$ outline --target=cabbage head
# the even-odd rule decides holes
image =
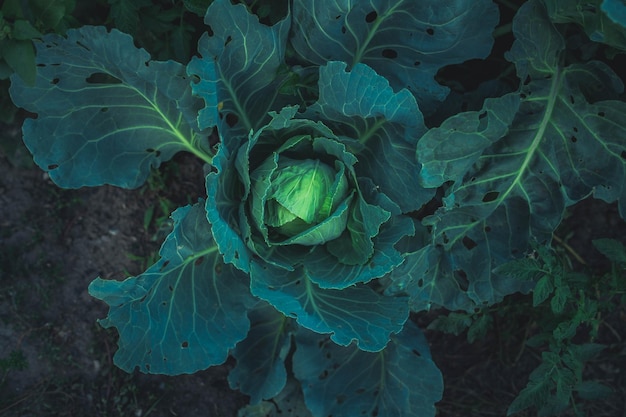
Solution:
[[[360,349],[374,351],[384,348],[391,333],[399,332],[408,316],[407,302],[401,297],[386,297],[372,283],[392,271],[403,262],[403,256],[396,246],[404,237],[416,234],[416,222],[407,214],[417,209],[430,198],[429,192],[408,194],[407,189],[420,189],[410,182],[418,177],[419,166],[410,155],[411,145],[417,141],[423,125],[416,103],[408,93],[394,93],[387,82],[366,66],[360,64],[347,73],[344,64],[336,63],[334,68],[324,67],[320,70],[320,92],[318,101],[303,112],[297,106],[286,106],[279,112],[270,112],[270,121],[243,140],[224,137],[213,162],[214,170],[208,174],[206,211],[218,246],[226,262],[249,274],[252,294],[268,302],[301,325],[319,333],[330,333],[335,342],[346,346],[356,339]],[[369,83],[379,94],[346,88],[350,80]],[[355,101],[354,109],[345,106],[335,112],[331,93],[342,94],[341,103]],[[331,86],[338,76],[346,77],[343,88]],[[350,100],[350,94],[361,94],[362,98]],[[350,324],[356,319],[363,323],[362,327]],[[366,112],[361,109],[364,104],[371,108]]]

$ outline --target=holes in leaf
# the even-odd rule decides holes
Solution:
[[[412,353],[415,355],[419,357],[421,357],[422,356],[419,351],[418,352],[415,348],[414,350],[413,348]]]
[[[57,164],[52,164],[48,165],[47,169],[49,170],[53,170],[59,167],[59,165]]]
[[[482,199],[482,202],[486,202],[485,203],[493,201],[497,199],[500,193],[496,191],[490,191],[485,194]]]
[[[366,15],[365,20],[367,23],[371,23],[377,19],[378,15],[376,11],[372,11]]]
[[[443,233],[442,234],[442,239],[444,244],[447,244],[449,242],[449,238],[447,236],[445,232]]]
[[[169,284],[168,288],[170,292],[173,292],[174,290],[174,288],[170,285]]]
[[[90,48],[88,47],[84,44],[79,41],[77,41],[76,44],[81,47],[89,51],[90,51]]]
[[[345,34],[347,30],[345,26],[342,26],[341,30],[342,34]]]
[[[575,104],[575,100],[573,96],[571,95],[570,94],[569,99],[571,104]]]
[[[51,84],[56,85],[59,83],[60,79],[59,78],[55,78],[51,80]]]
[[[181,344],[181,348],[188,348],[189,344],[188,341],[183,341]]]
[[[240,256],[238,251],[236,250],[235,249],[234,256],[233,255],[234,259],[239,260]]]
[[[395,50],[386,48],[382,52],[382,56],[386,58],[393,59],[397,58],[398,54]]]
[[[200,258],[199,256],[199,258],[195,260],[194,265],[197,266],[201,265],[203,263],[204,259],[205,258],[201,256]]]
[[[170,261],[168,260],[166,260],[162,265],[160,268],[160,272],[164,271],[165,269],[168,265]]]
[[[233,113],[228,113],[226,116],[226,122],[228,125],[228,126],[232,128],[233,127],[237,124],[238,120],[238,116]]]
[[[601,111],[596,114],[600,117],[605,117],[605,112]]]
[[[328,374],[328,370],[324,370],[318,377],[318,379],[323,380],[327,378],[329,373]]]
[[[424,282],[423,278],[420,278],[417,283],[418,287],[421,287],[419,288],[423,287],[424,283]]]
[[[462,291],[467,291],[469,287],[469,282],[467,278],[467,275],[465,271],[461,269],[454,271],[454,276]]]
[[[336,15],[335,18],[335,20],[339,20],[342,16],[343,15]]]
[[[147,371],[150,371],[151,367],[150,368],[150,364],[145,364],[145,367]]]
[[[421,62],[419,61],[414,61],[413,65],[416,67],[421,65]]]
[[[467,250],[471,250],[475,248],[477,245],[477,243],[473,240],[467,236],[464,236],[462,240],[463,245],[465,246]]]
[[[429,36],[433,36],[434,34],[434,29],[432,28],[428,28],[427,27],[426,32]]]
[[[105,73],[98,72],[90,75],[85,81],[89,84],[121,84],[122,82],[121,80],[109,74]]]
[[[492,230],[490,226],[485,226],[484,231],[488,233]]]
[[[226,39],[224,45],[225,46],[227,46],[232,40],[232,36],[229,35]]]
[[[109,111],[109,108],[107,107],[102,107],[100,110],[100,112],[105,113]]]
[[[575,136],[571,136],[570,138],[571,142],[575,143],[576,141],[577,143],[577,137]]]
[[[214,32],[211,26],[209,24],[207,27],[207,35],[210,37],[214,36]]]
[[[573,131],[576,133],[579,131],[577,127],[573,127]]]

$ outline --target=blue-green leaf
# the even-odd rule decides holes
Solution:
[[[160,252],[161,259],[140,276],[128,278],[123,282],[97,279],[88,287],[91,295],[106,302],[110,307],[109,316],[99,322],[106,328],[116,327],[120,335],[119,348],[114,357],[115,364],[129,373],[138,367],[142,372],[173,375],[196,372],[225,361],[231,348],[246,337],[250,324],[247,315],[248,307],[252,301],[247,284],[248,280],[245,275],[229,265],[224,264],[212,237],[202,203],[178,209],[171,215],[175,222],[174,230],[165,241]]]
[[[447,120],[441,127],[430,130],[418,143],[417,154],[424,167],[422,173],[424,184],[435,187],[449,181],[454,182],[447,190],[443,207],[424,221],[432,228],[432,243],[438,247],[439,260],[430,259],[429,271],[437,271],[437,275],[423,279],[427,284],[437,288],[447,288],[445,306],[454,305],[458,308],[472,308],[473,304],[458,306],[460,294],[464,293],[475,303],[494,303],[503,295],[529,288],[525,282],[492,273],[495,267],[524,253],[532,241],[549,242],[553,232],[562,219],[565,207],[591,195],[609,202],[618,201],[621,214],[626,216],[626,140],[626,103],[614,99],[624,89],[618,77],[605,65],[598,62],[562,66],[558,58],[565,46],[561,37],[547,17],[541,3],[531,0],[523,5],[514,20],[513,29],[517,39],[509,56],[516,64],[520,78],[526,80],[519,93],[487,100],[482,112],[461,113]]]
[[[331,340],[345,347],[355,340],[360,349],[367,351],[378,351],[384,348],[389,340],[390,334],[399,332],[408,317],[407,297],[391,297],[380,295],[365,285],[359,284],[341,290],[321,289],[304,274],[301,268],[293,271],[289,271],[252,261],[250,274],[251,280],[251,290],[253,294],[267,301],[288,317],[295,318],[299,324],[318,333],[331,334]]]
[[[188,66],[188,73],[199,77],[199,81],[194,86],[194,93],[205,99],[205,109],[199,113],[198,123],[203,128],[217,126],[225,144],[233,150],[246,138],[250,130],[259,128],[269,121],[268,112],[282,106],[275,103],[281,81],[277,75],[279,67],[283,64],[288,34],[291,22],[290,16],[270,27],[260,23],[255,15],[249,13],[245,5],[239,4],[233,5],[229,0],[215,0],[207,11],[205,18],[208,30],[198,42],[198,50],[202,58],[194,57]]]
[[[191,96],[191,90],[182,65],[172,61],[164,62],[150,61],[150,56],[145,50],[136,48],[131,37],[116,30],[109,32],[103,27],[84,26],[80,29],[67,31],[67,39],[55,34],[46,35],[42,42],[37,42],[37,78],[34,86],[28,86],[17,76],[12,77],[10,93],[15,104],[39,116],[35,119],[27,119],[23,126],[24,142],[34,156],[35,161],[60,186],[70,188],[108,184],[129,188],[137,187],[144,182],[152,168],[169,159],[178,151],[190,151],[210,163],[211,157],[205,135],[199,133],[196,124],[196,112],[199,102]]]
[[[403,331],[397,335],[393,335],[390,342],[384,350],[379,352],[364,352],[353,345],[346,347],[338,346],[322,336],[309,332],[300,331],[296,338],[296,351],[293,358],[295,375],[302,385],[307,406],[315,417],[333,416],[338,417],[367,416],[390,417],[425,417],[434,416],[436,411],[434,404],[442,398],[443,382],[441,373],[432,360],[429,351],[428,344],[420,330],[411,322],[407,322]]]
[[[321,120],[332,129],[335,134],[349,139],[344,140],[350,151],[357,155],[359,162],[355,167],[358,176],[368,177],[406,213],[418,209],[434,195],[433,190],[426,190],[418,184],[420,167],[414,157],[416,142],[426,132],[423,117],[412,95],[405,88],[395,94],[387,80],[365,65],[361,64],[356,65],[346,73],[346,64],[342,62],[330,62],[320,68],[319,100],[309,108],[304,117]]]
[[[362,1],[350,0],[302,0],[293,3],[293,44],[296,51],[303,60],[322,66],[329,61],[344,61],[352,67],[359,63],[365,63],[387,79],[395,91],[407,87],[416,97],[422,108],[431,109],[435,103],[443,101],[450,90],[435,81],[434,77],[442,67],[477,58],[484,58],[490,53],[493,42],[492,32],[498,21],[498,8],[493,2],[486,0],[461,0],[443,4],[438,0],[417,1],[375,0]]]
[[[240,180],[235,169],[233,160],[234,156],[229,154],[227,147],[221,146],[218,150],[213,162],[216,171],[208,174],[206,178],[207,197],[206,206],[206,216],[212,226],[215,241],[225,262],[233,265],[244,272],[249,272],[249,266],[251,257],[250,250],[243,241],[242,234],[246,227],[244,223],[241,202],[242,198]]]
[[[378,234],[372,239],[373,251],[372,255],[362,263],[353,265],[337,262],[337,258],[325,248],[316,248],[306,259],[304,263],[305,270],[310,279],[322,288],[328,288],[343,289],[360,282],[367,282],[372,279],[381,277],[400,265],[404,259],[401,253],[395,249],[394,245],[405,236],[414,234],[414,225],[410,218],[401,216],[394,216],[382,225]],[[351,248],[350,242],[343,241],[343,247]],[[342,251],[342,246],[337,244],[336,251]]]
[[[285,386],[287,379],[287,374],[284,361],[291,347],[291,337],[292,327],[291,320],[286,317],[269,304],[262,302],[249,312],[251,327],[247,337],[236,346],[232,353],[237,362],[228,377],[231,388],[240,390],[250,396],[250,404],[255,405],[265,399],[271,399],[280,393]]]

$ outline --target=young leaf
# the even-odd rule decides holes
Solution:
[[[597,239],[592,241],[592,243],[596,249],[609,259],[612,262],[622,265],[626,265],[626,247],[620,242],[614,239],[603,238],[605,239]]]
[[[246,336],[250,325],[247,315],[248,307],[251,303],[246,276],[229,265],[224,264],[212,238],[202,203],[178,209],[171,215],[175,222],[174,230],[167,238],[160,251],[160,260],[141,275],[129,278],[122,282],[96,279],[89,285],[89,293],[94,297],[104,301],[110,306],[109,316],[99,322],[105,328],[116,327],[120,335],[119,348],[114,357],[115,364],[129,373],[138,367],[142,372],[172,375],[195,372],[224,362],[232,348]]]
[[[228,380],[231,388],[240,390],[250,396],[250,404],[255,405],[266,399],[271,399],[280,393],[285,386],[287,379],[287,374],[284,361],[291,347],[291,331],[290,320],[267,303],[261,301],[259,305],[249,311],[248,315],[251,323],[251,327],[246,339],[238,343],[232,353],[237,362],[236,366],[229,372]]]
[[[358,176],[366,176],[375,180],[377,186],[406,212],[415,211],[432,198],[434,191],[425,189],[419,185],[419,176],[420,166],[415,159],[414,153],[417,140],[426,132],[423,117],[412,95],[405,89],[395,93],[390,86],[388,81],[366,65],[358,64],[346,73],[346,64],[342,62],[330,62],[319,69],[319,99],[315,104],[309,107],[303,117],[322,120],[335,134],[352,139],[344,141],[350,150],[358,156],[359,162],[355,168]]]
[[[485,58],[489,53],[493,43],[492,32],[498,21],[498,11],[495,3],[484,0],[466,0],[449,3],[443,8],[438,0],[418,1],[373,0],[365,2],[322,0],[295,1],[293,5],[294,25],[292,43],[300,58],[317,65],[323,65],[329,61],[344,61],[352,68],[359,63],[367,64],[388,80],[395,91],[406,87],[415,95],[420,106],[425,109],[432,109],[437,102],[443,101],[450,90],[434,80],[438,70],[445,66],[476,58]]]
[[[372,352],[380,351],[388,343],[390,335],[401,330],[408,317],[407,297],[391,297],[380,295],[367,286],[359,284],[340,290],[320,288],[305,275],[301,268],[291,271],[252,261],[250,273],[252,294],[267,301],[288,317],[295,318],[300,325],[317,333],[330,334],[333,342],[345,347],[355,340],[359,349]]]
[[[574,387],[574,391],[584,400],[596,400],[603,399],[609,396],[615,392],[612,388],[600,383],[596,381],[582,381]]]
[[[488,330],[492,327],[493,319],[491,315],[487,314],[481,314],[477,319],[476,317],[474,321],[471,325],[468,330],[467,339],[469,343],[474,343],[476,340],[483,339],[487,333]]]
[[[533,291],[533,307],[537,306],[547,299],[554,290],[553,280],[550,275],[544,275],[537,283]]]
[[[23,126],[24,142],[34,156],[35,162],[50,175],[51,179],[61,187],[72,188],[110,184],[128,188],[138,187],[146,180],[152,168],[169,159],[179,151],[190,151],[206,161],[212,161],[207,147],[199,142],[204,138],[195,125],[197,101],[191,95],[191,88],[181,65],[172,61],[164,62],[151,61],[146,50],[136,48],[131,37],[116,30],[109,32],[103,27],[86,26],[76,30],[69,30],[66,38],[53,34],[44,36],[43,42],[37,42],[37,76],[35,85],[30,87],[16,75],[11,78],[10,94],[15,104],[39,116],[35,119],[27,119]]]
[[[552,312],[557,315],[562,313],[564,309],[565,305],[571,294],[570,288],[567,286],[559,286],[555,288],[554,295],[550,301],[551,307]]]
[[[307,406],[315,417],[329,416],[340,417],[365,416],[391,417],[410,416],[428,417],[435,415],[435,403],[441,399],[443,384],[441,373],[432,360],[427,343],[422,333],[412,322],[408,322],[404,330],[393,337],[388,346],[381,352],[365,352],[352,345],[345,347],[337,346],[325,337],[311,332],[301,331],[296,335],[296,351],[293,358],[295,376],[302,385]]]
[[[472,324],[472,320],[471,316],[465,313],[450,312],[447,316],[440,316],[430,323],[428,327],[429,330],[436,330],[451,334],[458,335],[469,328]]]
[[[36,72],[35,53],[32,40],[3,40],[0,44],[0,54],[15,73],[24,84],[30,87],[34,85],[36,80]],[[13,79],[17,79],[15,76]]]
[[[280,82],[277,78],[277,72],[283,63],[290,23],[290,16],[271,27],[261,24],[256,16],[249,13],[245,5],[241,4],[232,5],[229,0],[215,0],[208,9],[205,18],[208,29],[198,43],[198,50],[202,58],[194,57],[187,67],[188,74],[198,77],[199,81],[193,84],[194,93],[205,100],[206,106],[199,114],[198,121],[201,128],[217,126],[222,138],[230,149],[234,149],[247,137],[250,130],[255,130],[267,123],[269,119],[268,112],[273,108],[279,108],[283,106],[276,103]]]

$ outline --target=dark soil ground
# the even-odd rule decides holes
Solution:
[[[247,400],[245,396],[230,389],[226,378],[232,362],[196,374],[173,377],[123,373],[112,364],[112,356],[116,348],[116,331],[104,331],[96,322],[107,315],[107,307],[87,294],[88,284],[96,277],[119,279],[142,272],[159,248],[166,211],[197,200],[203,193],[202,166],[191,157],[179,156],[140,190],[125,190],[107,187],[60,190],[33,164],[24,148],[9,146],[19,140],[19,125],[0,127],[0,259],[0,416],[136,416],[232,417]],[[443,400],[438,404],[439,416],[504,416],[508,405],[525,385],[529,374],[539,363],[539,352],[524,348],[524,341],[533,325],[530,319],[519,315],[501,318],[482,340],[469,344],[464,333],[457,336],[428,331],[433,357],[443,373],[446,387]],[[584,416],[626,417],[626,323],[625,306],[619,306],[603,323],[598,341],[609,346],[604,354],[585,368],[586,375],[614,388],[615,394],[600,402],[584,403],[579,407]],[[624,240],[625,225],[614,206],[591,200],[574,208],[570,217],[559,232],[573,250],[598,269],[607,267],[602,257],[591,249],[590,241],[601,236]],[[427,325],[438,313],[434,312],[413,317],[422,325]],[[526,296],[515,296],[506,302],[509,306],[528,301]]]

